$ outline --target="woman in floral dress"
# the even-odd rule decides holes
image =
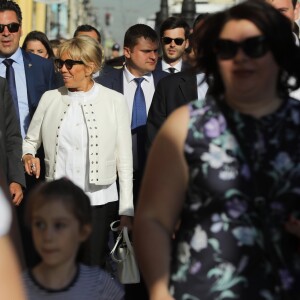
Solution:
[[[198,100],[175,111],[165,123],[151,149],[138,205],[134,228],[134,242],[141,269],[148,287],[151,300],[210,300],[233,299],[249,300],[266,299],[300,299],[300,265],[299,240],[294,233],[300,229],[297,215],[300,210],[300,102],[289,97],[288,92],[300,86],[300,50],[294,43],[290,23],[286,18],[264,1],[251,0],[209,17],[196,34],[197,41],[198,65],[205,69],[210,88],[210,95],[203,101]],[[174,232],[178,219],[181,222],[178,231]]]

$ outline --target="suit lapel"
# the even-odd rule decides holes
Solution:
[[[190,102],[191,100],[195,100],[198,98],[197,89],[197,79],[195,74],[187,75],[182,76],[182,81],[179,86],[180,89],[186,102]]]
[[[33,109],[34,105],[33,100],[33,96],[31,95],[31,91],[34,91],[34,81],[32,78],[32,68],[33,64],[31,59],[27,52],[22,49],[22,52],[24,64],[25,75],[27,90],[28,104],[31,116],[33,113]],[[29,80],[27,79],[31,78],[31,80]]]

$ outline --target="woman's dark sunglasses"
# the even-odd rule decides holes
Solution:
[[[6,26],[7,28],[10,33],[14,33],[18,32],[19,28],[20,28],[20,24],[18,23],[12,23],[8,24],[0,24],[0,32],[1,34],[4,30]]]
[[[269,46],[265,37],[263,36],[257,36],[250,38],[246,39],[243,41],[238,43],[228,39],[218,39],[215,45],[214,49],[219,59],[223,60],[227,60],[231,59],[235,57],[240,47],[246,55],[251,58],[258,58],[263,56],[269,51]]]
[[[163,43],[167,45],[171,43],[172,41],[176,42],[174,43],[179,46],[183,44],[184,40],[183,38],[177,38],[173,39],[169,37],[163,37],[162,40]]]
[[[71,70],[74,65],[79,64],[84,64],[84,62],[82,61],[68,59],[64,61],[64,60],[59,59],[55,59],[54,62],[55,66],[59,69],[63,69],[62,68],[64,64],[65,66],[68,70]]]

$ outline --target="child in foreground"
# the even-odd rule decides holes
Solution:
[[[40,300],[44,299],[59,300],[77,300],[88,299],[115,300],[124,299],[124,294],[123,287],[107,273],[98,267],[90,267],[76,262],[76,258],[81,244],[86,241],[91,232],[91,208],[89,199],[81,189],[66,179],[60,179],[48,183],[44,183],[36,188],[31,194],[28,200],[27,206],[26,217],[31,228],[35,247],[41,258],[41,262],[32,269],[24,272],[23,277],[29,300]]]

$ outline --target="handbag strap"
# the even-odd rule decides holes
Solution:
[[[120,259],[116,256],[116,251],[119,245],[122,240],[123,232],[123,231],[122,229],[118,236],[115,243],[113,248],[112,249],[110,253],[111,256],[114,261],[119,263],[123,261],[124,260]]]
[[[117,220],[113,222],[110,224],[110,229],[115,232],[117,232],[120,224],[120,220]]]
[[[126,227],[124,227],[123,230],[123,237],[125,240],[127,247],[132,254],[133,252],[133,248],[131,242],[129,238],[128,232],[128,228]]]

